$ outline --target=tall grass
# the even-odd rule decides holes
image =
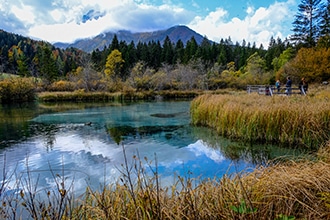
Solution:
[[[191,102],[191,112],[192,124],[199,126],[207,126],[215,129],[220,135],[241,140],[255,142],[264,142],[289,145],[300,145],[309,148],[314,148],[330,139],[330,100],[327,98],[317,98],[314,96],[292,96],[288,97],[278,96],[271,97],[254,94],[224,95],[209,95],[211,94],[198,97]]]
[[[144,100],[165,99],[163,100],[174,99],[190,99],[197,96],[201,93],[197,91],[161,91],[157,92],[153,91],[147,91],[137,92],[133,91],[113,92],[114,93],[108,92],[86,92],[83,90],[77,90],[72,92],[44,92],[38,93],[38,97],[39,101],[48,102],[74,101],[125,101]]]
[[[135,162],[131,166],[125,162],[123,169],[123,176],[120,183],[111,186],[99,192],[92,191],[88,189],[81,206],[76,210],[79,218],[92,219],[330,219],[330,173],[329,154],[330,142],[317,153],[320,159],[314,162],[308,161],[295,162],[291,161],[284,164],[271,164],[265,167],[260,167],[251,173],[239,173],[217,179],[200,180],[179,176],[172,186],[166,187],[160,185],[161,179],[155,169],[152,177],[145,176],[145,171],[138,158],[134,157]],[[137,175],[137,181],[133,181],[133,175]]]
[[[0,198],[2,202],[0,209],[0,218],[5,219],[25,219],[29,217],[35,219],[279,219],[330,219],[330,159],[329,155],[330,147],[330,141],[318,151],[318,160],[312,161],[291,161],[283,163],[271,163],[266,166],[262,166],[251,172],[243,172],[212,179],[202,180],[179,176],[175,178],[173,184],[169,186],[162,186],[161,177],[158,173],[157,162],[157,157],[152,161],[140,158],[138,155],[128,159],[125,155],[125,160],[120,168],[122,174],[117,183],[110,185],[102,184],[100,190],[94,190],[90,187],[86,187],[86,192],[80,197],[73,197],[74,189],[71,184],[65,184],[64,173],[52,174],[57,186],[52,190],[38,190],[38,181],[30,178],[34,170],[28,170],[28,176],[18,178],[17,185],[21,190],[17,193],[11,193],[7,190],[9,179],[16,177],[5,172],[3,181],[0,185]],[[46,199],[42,200],[42,193]]]

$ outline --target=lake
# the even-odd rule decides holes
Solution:
[[[212,130],[190,126],[189,110],[190,106],[190,101],[151,101],[153,102],[107,103],[90,103],[34,104],[19,106],[0,106],[0,173],[2,181],[6,180],[6,189],[12,189],[22,188],[22,184],[30,184],[41,189],[47,189],[55,187],[58,176],[64,178],[67,185],[72,186],[77,193],[83,193],[87,185],[96,190],[106,184],[116,183],[125,167],[125,157],[129,168],[134,172],[134,163],[139,161],[148,174],[152,175],[157,169],[162,185],[173,184],[178,176],[203,179],[217,177],[242,171],[248,172],[268,160],[279,156],[296,154],[296,151],[270,146],[247,145],[230,141],[215,134]],[[137,157],[141,160],[132,159]]]

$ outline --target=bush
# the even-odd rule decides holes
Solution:
[[[0,102],[3,103],[24,102],[31,101],[35,100],[36,94],[34,85],[32,79],[28,78],[7,78],[1,81],[0,82]]]
[[[58,81],[57,81],[51,84],[48,89],[50,91],[74,91],[75,89],[75,84],[71,82],[62,80]]]

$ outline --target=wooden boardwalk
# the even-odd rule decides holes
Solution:
[[[277,95],[300,95],[306,95],[306,92],[302,89],[298,87],[291,87],[289,91],[288,91],[286,87],[282,87],[278,90],[275,86],[269,85],[247,85],[247,91],[249,94],[255,92],[262,95],[266,95],[270,96]]]

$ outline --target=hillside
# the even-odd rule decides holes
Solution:
[[[147,32],[133,33],[129,31],[124,31],[124,30],[116,32],[110,32],[102,34],[90,39],[84,39],[78,40],[71,44],[57,43],[53,44],[57,47],[65,49],[65,48],[72,47],[80,49],[86,52],[91,52],[96,49],[103,50],[104,47],[109,45],[112,41],[113,37],[116,35],[119,41],[125,41],[127,44],[133,41],[136,45],[139,42],[148,42],[153,41],[157,42],[158,41],[162,44],[167,35],[172,42],[176,42],[180,39],[184,44],[193,37],[194,37],[197,43],[200,44],[204,37],[192,30],[185,26],[175,26],[168,29],[151,32]]]
[[[46,68],[50,67],[54,72],[54,76],[60,74],[64,75],[69,72],[76,69],[77,65],[81,62],[80,59],[86,54],[84,51],[73,48],[62,49],[54,47],[51,43],[43,41],[34,40],[28,37],[20,35],[14,33],[10,33],[0,29],[0,72],[25,76],[36,76],[40,77],[44,72],[52,72]]]

